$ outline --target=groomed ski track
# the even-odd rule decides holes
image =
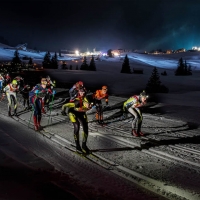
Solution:
[[[36,155],[44,157],[48,161],[52,162],[56,169],[62,170],[66,173],[69,173],[69,168],[65,171],[63,168],[66,159],[71,162],[71,170],[77,163],[85,170],[91,171],[97,177],[104,174],[97,169],[101,168],[107,172],[111,176],[114,184],[118,185],[117,179],[125,180],[120,187],[124,187],[126,194],[118,194],[120,198],[131,199],[130,188],[129,183],[135,184],[162,197],[168,199],[186,199],[195,200],[200,199],[200,194],[199,190],[200,182],[200,148],[198,143],[200,136],[200,132],[198,128],[191,128],[186,122],[176,119],[165,118],[161,115],[143,113],[144,119],[142,129],[145,134],[145,137],[133,137],[131,134],[131,119],[129,115],[127,119],[122,120],[118,114],[121,109],[115,105],[119,105],[126,99],[118,97],[110,96],[109,99],[110,109],[105,110],[104,115],[104,119],[108,123],[104,128],[96,124],[94,118],[95,109],[88,112],[89,126],[89,130],[88,145],[94,154],[84,158],[74,153],[73,127],[67,116],[60,115],[61,107],[69,99],[61,98],[55,100],[51,110],[42,116],[42,125],[44,128],[39,132],[31,131],[35,134],[40,134],[42,140],[36,139],[39,147],[46,144],[46,151],[58,155],[62,163],[56,163],[52,158],[48,157],[48,159],[37,150],[31,149]],[[32,111],[24,111],[17,117],[10,118],[22,124],[27,128],[33,129],[32,116]],[[7,98],[0,102],[1,112],[1,118],[7,116]],[[22,110],[22,105],[19,105],[18,111]],[[32,140],[34,136],[26,135]],[[84,179],[87,180],[87,172]]]

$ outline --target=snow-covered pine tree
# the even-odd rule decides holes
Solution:
[[[122,65],[121,73],[129,73],[130,75],[131,71],[129,63],[129,59],[126,53],[126,57],[125,55],[124,61]]]

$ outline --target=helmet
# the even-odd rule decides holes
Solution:
[[[144,89],[140,94],[141,97],[145,97],[148,98],[148,96],[145,91]]]
[[[41,78],[41,81],[46,81],[46,78]]]
[[[76,82],[81,86],[83,86],[83,82],[82,81],[78,81],[80,82]]]
[[[17,81],[15,80],[13,80],[12,83],[12,85],[17,85]]]
[[[47,79],[50,79],[50,76],[46,76]]]
[[[107,86],[102,86],[103,91],[104,90],[107,90]]]

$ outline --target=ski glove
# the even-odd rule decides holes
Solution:
[[[39,92],[39,90],[35,90],[35,94],[38,94]]]
[[[54,91],[53,89],[52,94],[55,95],[56,93],[55,89]]]

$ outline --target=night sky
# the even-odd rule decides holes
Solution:
[[[183,48],[190,49],[194,46],[200,46],[200,0],[91,0],[23,0],[3,0],[0,5],[0,36],[9,42],[9,45],[14,46],[20,43],[28,43],[28,48],[35,48],[39,50],[57,51],[60,49],[78,49],[82,51],[90,50],[91,51],[95,48],[98,50],[119,49],[117,48],[144,50],[162,49],[162,50]]]

